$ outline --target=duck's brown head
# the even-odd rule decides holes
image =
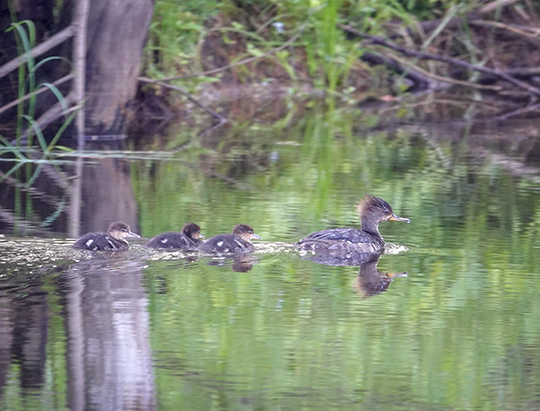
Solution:
[[[247,241],[254,238],[257,239],[261,239],[260,235],[255,234],[253,229],[251,226],[243,224],[239,224],[235,226],[233,230],[233,234]]]
[[[199,226],[197,224],[193,223],[188,223],[183,226],[182,231],[183,234],[192,239],[195,240],[203,239],[204,237],[205,236],[201,234],[201,230]]]
[[[410,219],[397,216],[393,211],[389,203],[380,198],[367,194],[365,198],[358,203],[357,208],[360,218],[364,221],[366,219],[376,223],[387,220],[400,221],[410,223]]]
[[[109,225],[108,232],[111,236],[120,240],[124,240],[124,239],[129,237],[140,238],[139,235],[132,232],[128,224],[121,222],[116,222]]]

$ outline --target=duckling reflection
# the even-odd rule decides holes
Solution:
[[[247,272],[251,271],[254,265],[255,260],[251,254],[233,254],[235,255],[223,256],[218,259],[213,259],[208,261],[208,265],[215,266],[221,266],[229,264],[232,260],[231,270],[235,272]]]
[[[408,277],[408,272],[392,273],[382,272],[376,269],[380,256],[381,255],[372,255],[373,258],[362,263],[360,266],[358,275],[353,282],[353,287],[360,296],[367,298],[380,294],[388,289],[389,286],[393,279],[399,277]]]

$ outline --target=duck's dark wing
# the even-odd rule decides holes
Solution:
[[[222,234],[211,238],[199,246],[198,248],[200,251],[212,253],[230,253],[253,252],[255,247],[250,243],[244,240],[237,236],[230,234]]]
[[[125,250],[129,248],[127,242],[118,240],[113,237],[107,233],[89,233],[80,238],[74,243],[73,248],[85,250],[95,251],[102,250]]]
[[[305,251],[316,254],[322,257],[322,260],[317,262],[328,265],[357,265],[362,264],[363,260],[371,258],[371,254],[376,253],[380,253],[383,248],[383,244],[376,242],[352,242],[346,239],[310,239],[306,237],[295,244],[298,250]],[[324,258],[328,260],[328,263],[323,262]],[[337,263],[331,263],[334,259]]]
[[[195,250],[200,242],[192,239],[188,237],[181,232],[166,232],[158,235],[152,238],[145,246],[152,248],[171,249],[176,249]]]
[[[298,244],[302,244],[303,242],[312,241],[330,240],[341,241],[348,241],[354,243],[365,243],[374,242],[374,238],[367,233],[363,231],[357,229],[351,228],[337,228],[333,229],[329,229],[315,232],[310,234],[306,237],[300,240],[299,240]]]

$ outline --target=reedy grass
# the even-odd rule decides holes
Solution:
[[[0,184],[12,176],[22,184],[15,184],[14,203],[14,213],[18,216],[23,215],[23,206],[25,215],[29,218],[34,214],[32,196],[26,189],[33,185],[46,164],[57,168],[59,175],[63,175],[57,167],[58,161],[53,158],[53,149],[71,150],[65,147],[58,145],[58,141],[75,117],[77,111],[72,112],[54,134],[50,141],[46,140],[45,135],[35,119],[37,96],[37,92],[42,88],[47,88],[56,98],[64,110],[68,110],[68,105],[63,95],[55,85],[47,82],[37,85],[36,73],[44,64],[61,58],[56,56],[45,58],[37,63],[30,53],[36,42],[36,32],[34,24],[29,19],[11,25],[7,32],[14,31],[19,55],[27,55],[28,59],[25,64],[19,66],[18,73],[18,90],[17,119],[15,133],[15,138],[12,143],[4,136],[0,135],[0,157],[9,154],[12,158],[1,158],[0,160],[14,162],[13,166],[0,176]],[[41,225],[48,225],[57,218],[64,206],[60,204],[56,211],[45,220]],[[23,148],[22,136],[26,136],[26,143]],[[34,136],[37,141],[37,145],[34,144]]]

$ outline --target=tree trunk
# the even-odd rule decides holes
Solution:
[[[92,0],[90,4],[87,39],[86,98],[84,105],[86,120],[85,134],[93,136],[118,136],[125,133],[128,120],[128,106],[135,94],[144,44],[152,16],[153,3],[149,0],[132,0],[128,1],[114,0]]]
[[[24,18],[34,19],[37,43],[41,46],[49,40],[41,42],[65,29],[71,20],[76,17],[75,30],[85,30],[83,22],[87,23],[86,31],[78,35],[86,33],[86,54],[83,40],[79,58],[86,67],[86,78],[77,95],[77,103],[83,98],[85,120],[84,135],[115,137],[124,135],[129,118],[129,105],[136,91],[144,44],[152,17],[153,0],[89,0],[89,9],[82,20],[75,16],[73,10],[82,0],[66,1],[62,7],[56,10],[58,17],[53,19],[54,0],[20,0],[13,3],[14,20],[19,21]],[[0,0],[0,67],[17,57],[17,50],[14,32],[3,33],[9,27],[12,17],[8,4],[9,0]],[[17,70],[11,69],[0,81],[0,106],[17,99]],[[37,72],[38,82],[53,82],[65,74],[66,64],[56,60],[43,65]],[[50,44],[40,55],[40,59],[53,55],[62,55],[73,61],[72,48],[69,44],[65,43],[51,51]],[[43,93],[38,99],[35,114],[39,116],[57,102],[51,93]],[[2,115],[2,122],[7,122],[14,118],[17,111],[13,108]],[[62,90],[65,96],[70,92],[65,84]]]

